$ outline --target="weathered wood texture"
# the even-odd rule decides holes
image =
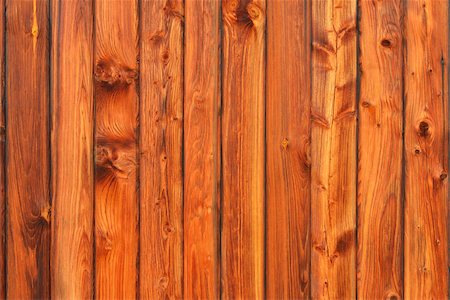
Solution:
[[[51,297],[57,299],[87,299],[93,296],[92,282],[93,278],[93,209],[94,205],[93,156],[93,78],[92,73],[93,51],[93,24],[92,1],[64,1],[52,0],[51,5],[52,30],[51,75],[52,88],[51,92],[52,122],[52,208],[51,287]]]
[[[448,1],[406,1],[405,22],[405,65],[404,70],[405,92],[405,182],[404,279],[404,295],[406,299],[448,299],[448,268],[447,235],[448,177],[448,15]]]
[[[5,0],[0,0],[0,41],[2,41],[0,48],[0,298],[6,298],[6,245],[5,241],[6,237],[5,235],[6,231],[6,205],[5,182],[5,147],[6,143],[5,126],[5,95],[4,91],[5,85],[4,75],[5,71],[5,61],[4,57],[5,51],[4,47],[5,23]]]
[[[218,142],[220,142],[218,129],[219,125],[218,115],[221,96],[219,60],[220,56],[220,34],[219,21],[220,1],[199,0],[199,1],[185,1],[185,62],[184,66],[185,86],[184,113],[184,284],[184,297],[190,299],[216,299],[220,297],[219,228],[219,210],[220,200],[218,190],[218,183],[220,179]]]
[[[356,274],[355,270],[356,244],[356,92],[356,1],[341,0],[343,1],[312,1],[312,86],[311,109],[311,163],[312,167],[311,186],[311,299],[352,299],[356,297]]]
[[[223,24],[223,57],[222,72],[223,76],[222,131],[222,222],[221,241],[222,297],[226,299],[231,298],[259,299],[264,297],[264,231],[265,173],[265,83],[265,33],[266,9],[264,0],[222,0]]]
[[[267,149],[266,170],[267,174],[266,189],[267,216],[266,233],[266,296],[270,299],[300,299],[308,297],[310,292],[309,270],[310,258],[310,159],[309,155],[310,139],[310,71],[309,66],[311,62],[310,39],[310,5],[305,1],[267,1],[267,42],[266,145]]]
[[[95,109],[95,145],[96,149],[95,186],[95,232],[96,248],[95,266],[96,270],[95,279],[96,297],[108,299],[130,299],[136,297],[138,290],[137,264],[138,248],[138,195],[137,186],[138,162],[137,158],[138,98],[137,91],[138,69],[138,3],[134,0],[128,1],[117,1],[113,4],[109,1],[95,1]]]
[[[183,295],[183,188],[182,164],[183,104],[183,25],[184,20],[183,1],[144,0],[141,4],[141,48],[140,59],[141,65],[140,74],[141,99],[140,106],[140,228],[140,278],[141,276],[140,293],[141,297],[147,299],[180,299]]]
[[[449,0],[0,0],[0,298],[23,299],[221,299],[448,299],[448,199],[448,68]]]
[[[49,29],[48,25],[49,11],[48,1],[14,1],[8,0],[6,12],[7,26],[6,30],[7,40],[6,58],[8,67],[6,72],[7,122],[7,138],[6,144],[7,200],[7,298],[15,299],[48,298],[50,291],[50,206],[49,117]]]
[[[376,2],[360,1],[360,83],[359,109],[358,192],[358,297],[362,299],[373,298],[403,298],[402,265],[403,260],[402,237],[402,155],[403,151],[402,128],[403,87],[402,82],[402,0]]]

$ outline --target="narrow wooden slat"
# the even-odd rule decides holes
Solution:
[[[307,1],[269,1],[267,3],[267,63],[266,136],[267,153],[266,164],[267,177],[266,188],[267,195],[266,256],[266,291],[268,299],[306,299],[310,294],[309,272],[310,250],[309,228],[310,220],[310,160],[309,156],[310,134],[310,32],[310,7]]]
[[[218,162],[219,158],[218,145],[218,110],[220,99],[220,77],[219,62],[220,54],[219,47],[220,43],[219,20],[220,1],[197,0],[195,1],[185,1],[185,63],[184,67],[185,83],[184,118],[184,299],[216,299],[220,297],[218,251],[219,222],[218,215],[218,198],[217,183],[219,179]]]
[[[52,227],[51,296],[56,299],[88,299],[93,297],[93,209],[94,205],[93,158],[93,79],[92,72],[93,50],[93,28],[92,1],[88,0],[67,1],[51,0],[52,38],[52,50],[51,55],[52,71],[51,75],[52,89],[52,205]]]
[[[358,297],[362,299],[403,298],[402,263],[402,154],[402,111],[403,105],[402,86],[402,0],[391,1],[360,1],[360,56],[361,82],[359,106],[360,116],[359,120],[358,179],[358,275]]]
[[[182,146],[183,106],[183,1],[143,0],[141,6],[141,69],[140,87],[141,91],[140,120],[140,199],[141,203],[140,220],[140,296],[145,299],[179,299],[183,297],[183,226],[182,222],[183,212]]]
[[[96,272],[95,279],[96,297],[104,299],[131,299],[137,296],[138,216],[137,177],[137,143],[138,111],[137,81],[138,73],[138,8],[136,0],[118,1],[96,0],[95,5],[95,99],[96,116],[95,127],[96,157],[95,184],[95,208]]]
[[[6,73],[7,123],[7,163],[6,167],[7,177],[7,268],[8,272],[7,283],[7,298],[14,299],[48,298],[50,291],[50,198],[49,183],[50,179],[49,146],[49,35],[48,21],[49,6],[47,1],[19,1],[7,0],[6,18],[7,22],[7,57],[8,67]]]
[[[313,51],[312,55],[311,142],[311,161],[312,165],[311,186],[311,296],[314,299],[351,299],[356,297],[356,275],[355,271],[356,243],[356,119],[356,68],[357,64],[356,47],[356,1],[341,0],[343,1],[312,1],[312,41]]]
[[[440,0],[406,1],[405,34],[405,66],[404,70],[405,86],[405,185],[404,287],[406,299],[448,299],[448,286],[447,219],[448,193],[448,25],[448,1]]]
[[[6,237],[6,212],[5,177],[5,145],[6,140],[5,131],[5,92],[4,94],[5,86],[4,76],[5,70],[4,49],[5,21],[5,0],[0,0],[0,41],[2,41],[0,47],[0,298],[6,298],[6,245],[5,241]]]
[[[222,178],[223,182],[222,201],[222,241],[221,245],[222,285],[222,297],[226,299],[230,298],[259,299],[264,297],[264,245],[265,143],[264,133],[265,127],[265,54],[265,0],[222,0],[223,22],[223,60],[222,69],[223,75],[222,158]]]

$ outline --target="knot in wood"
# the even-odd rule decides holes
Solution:
[[[287,138],[283,139],[283,140],[281,144],[282,148],[285,150],[287,149],[289,142]]]
[[[95,80],[101,84],[104,87],[108,89],[118,89],[123,88],[130,85],[136,80],[137,76],[137,72],[130,68],[117,63],[110,59],[106,59],[99,61],[95,69]]]
[[[355,234],[353,230],[348,230],[341,234],[338,238],[338,239],[335,250],[335,254],[337,254],[341,255],[347,252],[351,248],[354,243],[354,236]]]
[[[367,108],[371,106],[370,102],[366,101],[363,101],[361,104],[362,107]]]
[[[169,61],[170,55],[169,56],[169,52],[166,48],[166,50],[162,51],[161,57],[163,64],[167,65]]]
[[[392,46],[392,42],[388,39],[382,39],[381,41],[381,45],[386,48],[390,48]]]
[[[133,152],[125,145],[119,144],[104,143],[97,145],[96,156],[96,161],[97,171],[99,176],[108,174],[113,175],[117,178],[127,179],[130,173],[134,171],[135,167],[135,161],[133,156]]]
[[[231,20],[236,22],[241,25],[246,26],[257,26],[263,24],[264,17],[264,13],[262,9],[258,4],[252,2],[246,1],[232,0],[227,2],[225,9],[226,10],[225,14],[225,18],[231,18]]]
[[[160,279],[158,284],[160,289],[166,290],[168,286],[169,282],[169,278],[166,276],[162,276]]]
[[[238,0],[231,0],[227,2],[226,6],[226,10],[231,11],[236,11],[238,8],[240,4],[239,2],[241,1]]]
[[[113,248],[112,240],[109,237],[107,232],[102,231],[98,231],[97,238],[97,239],[99,245],[99,249],[104,251],[107,252],[111,251]]]
[[[383,298],[393,300],[401,299],[399,295],[400,294],[398,294],[394,291],[388,291],[387,295],[385,295],[387,296]]]
[[[429,135],[429,130],[430,128],[428,123],[424,121],[421,121],[419,124],[419,130],[418,132],[419,136],[424,137],[430,136]]]
[[[249,19],[251,20],[254,25],[258,25],[263,23],[262,22],[264,18],[262,9],[255,3],[249,3],[246,8]]]

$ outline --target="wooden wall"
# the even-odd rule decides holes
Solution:
[[[109,299],[356,299],[448,299],[448,140],[448,74],[449,4],[447,0],[37,0],[0,0],[0,167],[0,298]]]

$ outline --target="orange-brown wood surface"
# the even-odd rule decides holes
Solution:
[[[142,4],[141,19],[141,31],[142,37],[140,59],[141,63],[140,76],[141,95],[140,110],[140,204],[140,278],[141,276],[140,295],[146,299],[182,299],[183,279],[183,205],[182,148],[183,104],[183,1],[168,2],[160,0],[144,0]]]
[[[6,218],[5,175],[5,147],[6,143],[5,128],[5,105],[4,82],[4,55],[5,51],[4,46],[4,42],[0,47],[0,120],[0,298],[6,298],[6,250],[5,246]],[[4,41],[5,27],[5,17],[4,12],[5,4],[5,0],[0,0],[0,41]]]
[[[219,230],[219,215],[218,211],[220,203],[218,189],[219,175],[219,152],[217,146],[219,142],[218,121],[218,115],[221,96],[220,91],[220,37],[219,18],[220,6],[218,1],[200,0],[198,1],[185,1],[185,34],[184,38],[185,54],[184,74],[185,78],[184,119],[184,290],[184,297],[190,299],[216,299],[220,297]]]
[[[93,77],[92,73],[93,51],[93,24],[92,1],[61,1],[53,0],[51,4],[52,31],[51,74],[52,88],[51,92],[52,128],[52,199],[51,288],[52,297],[58,299],[87,299],[93,296],[92,280],[93,276],[93,243],[94,169],[92,152],[93,148]]]
[[[311,107],[311,272],[311,299],[354,299],[356,295],[356,270],[355,266],[356,248],[356,105],[356,2],[344,0],[340,1],[312,1],[312,84]]]
[[[265,29],[266,9],[264,0],[222,0],[223,24],[223,59],[222,70],[223,74],[222,130],[222,224],[221,238],[222,297],[226,299],[259,299],[264,297],[264,244],[265,154],[265,103],[264,99],[265,91]]]
[[[138,256],[138,188],[137,184],[138,164],[137,149],[138,107],[137,85],[138,75],[138,1],[116,1],[112,6],[110,1],[95,1],[95,65],[94,69],[95,83],[95,236],[96,243],[95,252],[95,297],[107,299],[128,299],[136,297],[138,290],[138,274],[137,270]]]
[[[20,299],[448,299],[449,274],[448,169],[448,78],[449,0],[0,0],[0,298]]]
[[[7,101],[6,124],[15,124],[15,126],[7,126],[6,132],[7,212],[7,286],[7,298],[14,299],[48,298],[50,293],[50,222],[51,206],[49,186],[50,186],[49,107],[49,28],[48,24],[49,12],[49,3],[41,1],[14,1],[8,0],[6,14],[7,25],[6,32],[7,40],[6,57],[8,69],[6,73],[6,95]]]
[[[448,299],[448,232],[447,210],[448,204],[448,27],[448,1],[413,1],[406,2],[405,10],[405,65],[403,74],[405,85],[404,131],[405,135],[405,181],[404,216],[405,220],[404,239],[404,295],[406,299]]]
[[[266,186],[266,200],[267,206],[266,221],[266,297],[272,299],[292,298],[299,299],[308,297],[310,290],[309,272],[310,256],[310,229],[310,159],[309,155],[310,139],[310,69],[304,65],[310,65],[310,5],[305,1],[267,1],[267,43],[266,144],[267,150],[266,169],[267,173]]]
[[[402,125],[403,121],[402,112],[402,64],[402,1],[395,0],[378,2],[360,1],[360,76],[358,166],[358,275],[358,297],[362,299],[373,298],[403,298],[402,267],[402,180]]]

